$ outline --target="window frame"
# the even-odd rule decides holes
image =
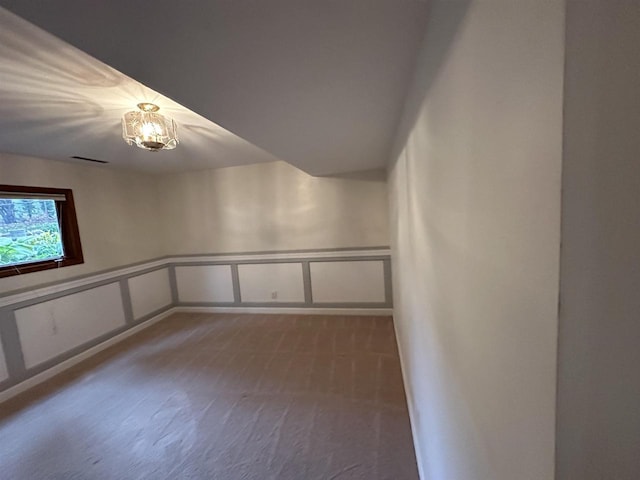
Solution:
[[[84,259],[82,249],[72,189],[10,185],[0,184],[0,192],[46,195],[63,195],[65,200],[55,202],[64,254],[61,259],[42,260],[12,265],[0,266],[0,278],[2,278],[45,270],[70,266],[84,263]]]

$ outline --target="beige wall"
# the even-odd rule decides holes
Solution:
[[[262,164],[192,172],[163,176],[160,180],[162,211],[168,220],[163,223],[166,250],[172,254],[235,252],[374,246],[388,245],[387,195],[385,178],[372,176],[341,178],[311,176],[284,162]]]
[[[561,1],[433,1],[429,23],[412,92],[409,97],[389,181],[396,323],[422,479],[436,480],[552,480],[554,476],[554,442],[558,282],[560,229],[560,195],[564,9]]]
[[[640,478],[640,253],[640,3],[633,0],[592,0],[588,2],[568,1],[563,176],[561,298],[559,351],[558,438],[557,480],[635,480]]]
[[[158,220],[162,214],[157,205],[156,180],[150,176],[100,167],[79,165],[0,153],[0,184],[7,184],[69,188],[73,190],[85,263],[80,265],[16,276],[0,279],[0,293],[50,282],[155,258],[164,254]]]

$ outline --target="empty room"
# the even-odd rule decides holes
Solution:
[[[343,0],[48,1],[0,0],[0,479],[5,480],[137,479],[296,480],[634,480],[640,478],[640,167],[640,3],[634,0]]]

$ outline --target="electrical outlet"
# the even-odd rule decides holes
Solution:
[[[271,298],[273,299],[277,299],[278,297],[278,292],[276,291],[272,291],[271,294]]]

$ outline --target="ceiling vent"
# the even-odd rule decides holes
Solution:
[[[73,156],[69,158],[71,158],[80,160],[85,161],[103,164],[106,164],[110,162],[102,160],[94,159],[90,158],[81,156]]]

